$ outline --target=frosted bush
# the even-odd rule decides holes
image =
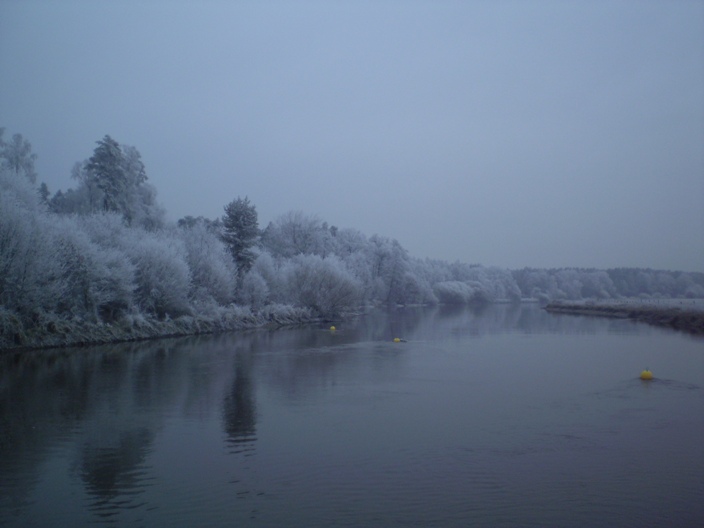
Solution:
[[[88,235],[92,241],[104,248],[122,248],[131,241],[130,230],[125,224],[122,216],[116,213],[98,213],[92,215],[76,217],[76,220],[81,227]]]
[[[12,182],[12,178],[4,178],[3,190],[0,194],[0,304],[26,318],[38,311],[52,309],[64,293],[61,277],[62,272],[60,260],[55,258],[51,237],[48,231],[51,224],[45,212],[36,202],[37,198],[26,194],[26,185],[21,181]]]
[[[375,290],[374,277],[373,279],[370,264],[365,253],[360,252],[356,252],[349,255],[344,261],[347,269],[357,281],[360,286],[360,301],[365,302],[371,299]],[[383,280],[379,279],[379,289],[383,289]]]
[[[332,246],[330,230],[317,216],[305,214],[299,211],[291,211],[280,216],[274,221],[269,224],[262,234],[262,244],[264,248],[276,257],[291,258],[297,255],[306,254],[326,255]]]
[[[5,195],[10,197],[19,206],[33,213],[44,210],[40,203],[38,191],[30,181],[25,177],[5,168],[0,168],[0,195]]]
[[[370,239],[365,250],[366,257],[369,263],[372,281],[372,297],[386,303],[405,303],[404,277],[410,270],[410,260],[405,249],[395,240],[377,235],[373,235]]]
[[[249,305],[254,310],[258,310],[269,301],[269,289],[265,280],[256,270],[251,270],[243,277],[241,289],[238,294],[238,301],[242,304]]]
[[[188,228],[176,229],[175,234],[184,242],[186,261],[190,269],[191,281],[191,288],[190,297],[196,302],[202,303],[212,300],[222,305],[229,304],[233,300],[236,271],[231,259],[224,245],[217,235],[207,228],[205,224],[200,222]]]
[[[473,291],[466,283],[459,281],[445,281],[434,284],[433,290],[439,302],[443,304],[465,304],[469,302],[472,296]]]
[[[368,243],[366,236],[356,229],[345,228],[338,230],[334,239],[334,243],[333,247],[336,255],[344,260],[364,251]]]
[[[254,263],[251,271],[258,273],[264,280],[268,289],[268,297],[271,302],[285,302],[285,298],[287,294],[285,286],[285,278],[281,269],[281,265],[266,251],[261,251],[258,255]]]
[[[93,215],[72,217],[72,221],[82,230],[93,243],[91,257],[93,264],[91,271],[92,290],[99,314],[103,320],[113,320],[127,310],[132,309],[134,298],[133,292],[136,286],[135,266],[131,261],[125,248],[129,246],[132,231],[124,225],[124,220],[116,213],[103,213]]]
[[[96,286],[100,277],[105,277],[107,273],[99,256],[101,252],[90,240],[86,233],[77,228],[76,222],[70,217],[58,217],[47,227],[53,249],[53,258],[61,264],[61,273],[55,280],[62,283],[62,295],[57,300],[57,305],[53,308],[58,313],[64,313],[95,321],[98,317],[98,304],[107,299],[99,299],[98,293],[104,293]]]
[[[299,255],[288,263],[285,272],[287,279],[288,298],[295,305],[310,308],[322,316],[327,317],[333,317],[358,306],[361,293],[361,288],[359,283],[347,270],[342,262],[337,257],[331,257],[324,259],[315,255]]]
[[[492,284],[485,281],[482,282],[478,281],[468,281],[467,284],[470,288],[471,292],[469,300],[470,303],[489,303],[498,300],[494,295],[491,289]]]
[[[124,247],[135,269],[136,288],[135,293],[136,301],[141,309],[161,317],[168,315],[173,316],[189,313],[190,309],[188,297],[191,284],[189,270],[185,257],[185,250],[182,243],[174,239],[146,232],[139,229],[131,229],[132,242]]]

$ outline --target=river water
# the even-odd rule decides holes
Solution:
[[[548,314],[534,305],[499,305],[478,309],[406,308],[336,323],[337,331],[319,327],[256,331],[88,348],[0,354],[0,527],[120,526],[169,527],[292,526],[310,527],[353,526],[627,527],[704,526],[704,339],[631,321]],[[646,383],[637,377],[648,366],[657,379]]]

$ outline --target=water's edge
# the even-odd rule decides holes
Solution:
[[[291,307],[279,307],[279,309],[254,313],[247,309],[237,310],[227,310],[216,316],[184,316],[174,319],[161,320],[142,317],[122,320],[113,324],[52,319],[27,330],[19,323],[16,328],[2,328],[4,335],[0,335],[0,353],[28,350],[89,346],[199,335],[214,334],[253,329],[271,329],[318,323],[323,321],[308,310]]]
[[[544,308],[547,312],[572,315],[582,315],[615,318],[625,318],[643,322],[657,326],[663,326],[698,335],[704,335],[704,311],[688,309],[683,309],[676,307],[660,307],[651,305],[641,306],[635,306],[631,304],[616,304],[596,303],[592,304],[557,302],[547,304]]]

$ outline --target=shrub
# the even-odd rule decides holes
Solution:
[[[285,273],[289,299],[296,305],[310,308],[323,317],[334,317],[345,311],[358,306],[361,295],[361,288],[359,283],[347,270],[342,262],[336,257],[331,257],[324,259],[315,255],[300,255],[290,261],[285,269]]]

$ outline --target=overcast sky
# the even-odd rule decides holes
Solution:
[[[315,214],[330,224],[397,238],[412,255],[508,267],[643,267],[704,271],[704,1],[300,1],[272,2],[0,0],[0,126],[6,127],[6,138],[18,132],[30,140],[38,157],[37,170],[52,192],[74,186],[69,174],[73,163],[87,159],[104,134],[140,150],[151,182],[172,221],[186,215],[216,218],[231,199],[247,196],[257,207],[261,226],[290,209]]]

